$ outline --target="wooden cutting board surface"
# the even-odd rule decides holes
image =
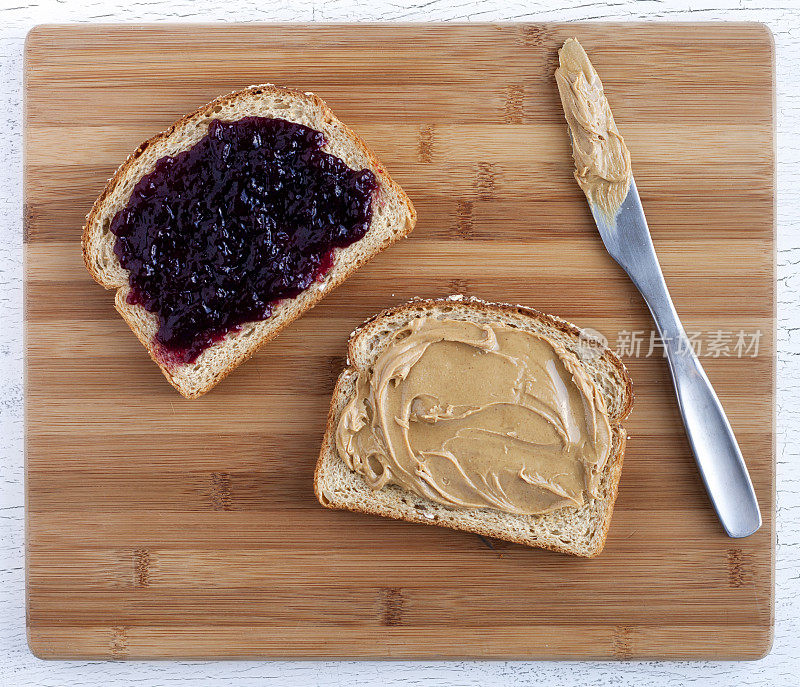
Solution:
[[[41,657],[441,657],[756,658],[769,649],[773,624],[775,287],[773,46],[766,28],[751,24],[211,26],[188,25],[38,27],[29,35],[26,52],[25,205],[27,360],[27,611],[31,647]],[[322,509],[310,485],[332,389],[351,329],[378,310],[416,296],[443,296],[454,292],[530,305],[603,332],[614,346],[643,331],[641,356],[626,358],[637,396],[617,506],[605,552],[596,560],[582,560],[447,530]],[[186,402],[169,386],[112,307],[112,294],[93,284],[82,264],[79,239],[83,217],[118,164],[143,140],[219,94],[266,80],[317,92],[367,141],[414,200],[420,219],[413,235],[375,259],[206,397]],[[726,538],[703,491],[680,421],[666,365],[657,352],[647,358],[651,323],[641,297],[604,250],[571,172],[570,152],[553,76],[559,44],[573,34],[583,42],[605,83],[620,128],[629,144],[638,185],[672,296],[689,332],[762,332],[757,356],[721,355],[703,360],[740,441],[762,506],[764,527],[743,541]]]

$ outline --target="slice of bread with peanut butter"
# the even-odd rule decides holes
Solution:
[[[450,528],[585,557],[596,556],[604,547],[621,474],[626,434],[620,423],[630,413],[633,397],[630,379],[621,360],[601,343],[567,321],[527,308],[454,296],[447,299],[417,300],[380,313],[354,331],[348,346],[348,365],[337,381],[313,484],[321,505]]]

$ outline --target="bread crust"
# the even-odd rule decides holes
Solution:
[[[382,164],[359,136],[336,117],[324,101],[314,94],[268,84],[253,86],[221,96],[176,121],[173,125],[142,143],[120,166],[109,180],[87,215],[83,229],[81,243],[84,262],[89,273],[96,282],[107,289],[117,289],[115,308],[146,349],[151,358],[159,367],[167,380],[186,398],[196,398],[206,393],[296,319],[315,305],[329,292],[338,286],[367,261],[413,231],[416,221],[416,212],[411,201],[402,189],[389,175]],[[190,390],[172,374],[174,369],[165,363],[152,336],[144,330],[141,321],[151,315],[140,306],[131,305],[126,302],[128,284],[112,279],[99,268],[93,252],[93,240],[102,228],[100,218],[104,215],[111,198],[120,185],[140,178],[149,171],[140,169],[140,161],[153,147],[174,137],[178,137],[189,128],[210,119],[222,108],[235,103],[244,103],[267,95],[279,96],[321,112],[326,124],[334,125],[347,144],[367,157],[369,168],[375,173],[379,185],[375,202],[385,199],[397,199],[402,207],[405,221],[403,226],[342,267],[337,259],[343,249],[336,249],[331,279],[327,280],[324,291],[310,287],[295,298],[286,300],[299,305],[252,341],[208,381],[198,388]],[[223,346],[240,335],[232,334],[210,347]],[[369,229],[367,234],[353,245],[360,245],[370,234]]]
[[[601,356],[618,374],[624,385],[621,391],[625,402],[609,416],[617,448],[609,468],[606,504],[597,538],[597,545],[586,555],[568,546],[539,541],[535,543],[513,534],[499,536],[496,530],[478,525],[439,521],[426,518],[412,508],[402,515],[382,507],[376,502],[355,505],[330,501],[323,493],[323,475],[326,457],[336,453],[335,434],[341,407],[340,401],[358,368],[349,363],[357,357],[357,348],[361,339],[380,329],[395,316],[421,308],[431,309],[440,306],[456,304],[471,307],[483,315],[512,314],[533,318],[577,339],[581,336],[582,330],[570,322],[526,306],[489,302],[476,298],[460,296],[440,299],[418,299],[381,311],[361,324],[351,335],[348,344],[348,365],[339,376],[333,394],[320,454],[314,473],[314,491],[319,503],[327,508],[370,514],[407,522],[439,526],[505,540],[524,545],[589,558],[593,558],[601,553],[606,541],[617,497],[627,439],[627,434],[621,423],[631,412],[634,400],[632,382],[623,361],[607,347],[603,347]]]

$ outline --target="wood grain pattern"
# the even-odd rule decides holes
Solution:
[[[756,658],[771,644],[773,615],[774,469],[774,217],[773,54],[769,35],[759,25],[574,25],[218,26],[39,27],[29,36],[26,53],[26,228],[28,623],[31,646],[39,656],[116,658],[273,656],[434,657]],[[704,359],[748,461],[764,514],[764,529],[744,541],[725,538],[701,487],[675,405],[667,369],[660,357],[628,359],[637,394],[618,503],[606,550],[598,560],[584,561],[459,533],[321,509],[312,495],[311,477],[333,385],[351,329],[375,311],[414,296],[439,296],[457,292],[532,305],[608,334],[651,328],[646,308],[631,284],[605,253],[571,172],[569,149],[552,75],[558,45],[571,34],[579,36],[599,68],[633,159],[637,180],[673,298],[688,330],[762,330],[758,357]],[[83,216],[117,164],[143,139],[220,93],[267,80],[318,92],[377,152],[417,205],[420,223],[410,239],[382,254],[206,397],[185,402],[168,385],[82,266],[78,239]]]

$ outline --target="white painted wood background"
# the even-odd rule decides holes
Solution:
[[[509,0],[494,2],[461,0],[129,0],[120,3],[109,0],[0,0],[0,687],[49,686],[112,687],[116,685],[234,686],[385,685],[478,686],[534,684],[589,687],[634,685],[669,686],[800,685],[800,395],[800,175],[800,0],[613,0]],[[62,22],[220,21],[556,21],[641,20],[747,20],[767,23],[774,34],[777,52],[778,122],[778,483],[777,516],[778,527],[776,633],[772,654],[759,662],[649,662],[645,663],[443,662],[45,662],[34,658],[27,649],[24,627],[22,301],[22,157],[21,120],[23,40],[28,30],[36,24]]]

